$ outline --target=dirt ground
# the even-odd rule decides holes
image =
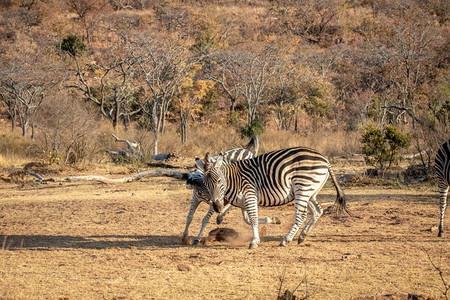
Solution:
[[[437,299],[443,298],[444,283],[450,284],[450,217],[445,238],[438,238],[436,228],[439,212],[437,186],[413,186],[397,188],[344,186],[352,216],[324,215],[303,244],[298,245],[296,240],[284,249],[278,246],[293,221],[294,209],[292,205],[260,209],[260,216],[275,216],[281,219],[282,225],[262,225],[260,229],[262,237],[261,245],[252,251],[247,248],[252,234],[250,227],[243,222],[239,209],[233,209],[220,226],[234,229],[240,233],[240,239],[228,242],[219,242],[198,246],[182,245],[181,238],[192,192],[186,189],[184,182],[172,178],[160,177],[122,184],[103,184],[94,182],[33,184],[22,186],[10,183],[0,183],[0,299],[257,299],[276,299],[282,282],[281,291],[297,289],[294,295],[314,299],[375,299],[387,294],[399,298],[411,294]],[[206,204],[201,204],[190,227],[190,237],[197,234],[204,214],[208,208]],[[335,189],[328,183],[318,197],[320,203],[333,203],[335,198]],[[217,227],[214,216],[205,233]],[[441,269],[444,280],[438,275]]]

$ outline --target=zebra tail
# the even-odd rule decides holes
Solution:
[[[346,199],[345,195],[341,187],[338,182],[336,177],[330,165],[329,168],[329,173],[337,192],[337,197],[335,203],[332,208],[337,214],[341,214],[344,212],[348,214],[348,215],[352,215],[351,214],[347,206]]]

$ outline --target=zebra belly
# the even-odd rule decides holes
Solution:
[[[272,188],[266,188],[259,186],[257,188],[257,197],[259,206],[267,207],[285,205],[295,200],[296,195],[305,202],[306,202],[322,188],[328,177],[328,173],[326,173],[317,175],[313,180],[310,179],[306,181],[302,178],[298,179],[293,179],[291,178],[283,184],[276,186],[272,186]]]
[[[275,191],[269,191],[265,190],[263,191],[262,191],[257,194],[258,204],[259,206],[268,207],[279,206],[287,204],[291,202],[295,199],[295,196],[292,190],[288,191],[281,192],[275,193]]]

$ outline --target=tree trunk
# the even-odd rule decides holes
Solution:
[[[114,118],[113,116],[114,120],[114,130],[119,122],[120,114],[120,104],[118,100],[116,98],[115,103],[115,107]]]
[[[28,125],[28,121],[24,121],[21,125],[22,131],[22,136],[26,138],[27,134]]]
[[[15,132],[14,131],[16,127],[16,116],[14,115],[12,116],[11,117],[11,131]]]
[[[153,150],[153,154],[156,155],[158,154],[158,147],[159,131],[157,127],[154,131],[154,139]]]
[[[31,130],[31,139],[34,139],[35,137],[35,125],[36,124],[32,123],[31,128],[32,132]]]
[[[186,143],[187,139],[187,119],[184,113],[180,112],[180,128],[181,142],[182,144]]]
[[[235,99],[231,99],[230,112],[234,112],[235,111],[236,101]]]
[[[258,155],[259,147],[259,136],[257,135],[253,135],[250,140],[246,147],[246,149],[250,151],[256,156]]]

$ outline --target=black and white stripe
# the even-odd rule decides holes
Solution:
[[[329,162],[325,157],[316,151],[308,148],[295,147],[266,153],[251,159],[229,163],[218,157],[215,162],[209,162],[204,167],[204,182],[209,192],[215,210],[220,213],[226,204],[244,208],[248,214],[253,232],[253,239],[249,248],[256,248],[260,241],[258,227],[258,206],[279,206],[294,201],[295,209],[295,222],[280,244],[284,246],[291,241],[306,218],[308,208],[313,216],[301,232],[298,241],[302,241],[324,211],[316,200],[316,196],[330,176],[337,191],[338,196],[334,207],[339,211],[347,210],[344,194],[334,175]],[[207,154],[204,160],[209,161]]]
[[[183,178],[186,180],[188,187],[193,189],[193,195],[191,200],[189,212],[186,219],[186,225],[183,234],[183,241],[185,241],[189,233],[189,227],[192,221],[194,213],[201,202],[206,202],[211,204],[210,196],[203,182],[203,174],[201,170],[196,170],[193,172],[184,174]],[[213,162],[220,155],[224,161],[232,163],[231,162],[254,157],[252,153],[246,149],[240,148],[234,148],[236,149],[231,149],[220,154],[216,155],[210,157],[210,161]],[[195,245],[199,242],[206,227],[214,211],[213,207],[211,205],[207,213],[202,220],[202,225],[199,233],[194,242]],[[230,204],[224,212],[217,217],[217,224],[221,223],[225,214],[231,208]],[[195,162],[199,165],[203,165],[203,163],[198,157]]]
[[[435,170],[438,177],[438,183],[440,194],[440,217],[438,237],[443,237],[444,225],[444,219],[445,211],[447,203],[447,195],[449,190],[450,180],[450,140],[441,145],[437,152],[435,160]]]

